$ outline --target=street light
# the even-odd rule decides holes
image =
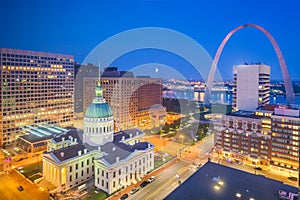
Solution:
[[[179,135],[179,139],[180,137],[182,141],[182,145],[183,147],[183,143],[184,135]],[[180,144],[179,142],[179,147],[180,159],[181,157],[181,153],[182,149],[180,148]]]

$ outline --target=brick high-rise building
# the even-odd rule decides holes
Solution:
[[[273,110],[239,111],[223,115],[222,119],[218,120],[214,123],[215,141],[215,148],[225,157],[242,162],[246,162],[255,165],[263,164],[270,166],[270,169],[282,172],[291,175],[298,176],[299,164],[299,151],[300,123],[299,110],[288,106],[279,105],[277,106],[273,106]]]
[[[274,113],[271,117],[272,146],[271,161],[271,166],[273,169],[277,169],[281,171],[287,170],[298,173],[299,165],[299,155],[300,127],[300,123],[299,110],[291,107],[292,106],[287,106],[279,105],[274,109]]]
[[[0,51],[0,94],[0,145],[8,145],[12,144],[18,134],[19,127],[23,127],[27,125],[33,125],[37,123],[42,123],[57,124],[61,126],[68,126],[73,125],[73,116],[74,64],[73,56],[60,54],[11,49],[1,48]]]
[[[122,129],[122,130],[135,127],[139,124],[139,118],[141,119],[145,116],[149,115],[149,110],[152,106],[157,104],[162,105],[162,78],[138,77],[134,77],[133,72],[119,71],[118,72],[117,68],[107,68],[101,76],[101,84],[103,88],[103,95],[104,97],[111,107],[113,111],[115,120],[115,125],[117,129]],[[84,78],[84,92],[83,94],[84,98],[83,111],[84,113],[94,96],[94,89],[97,84],[98,78]]]

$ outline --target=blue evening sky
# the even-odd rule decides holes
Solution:
[[[300,2],[296,0],[277,1],[271,0],[260,0],[236,1],[230,0],[218,1],[214,0],[202,1],[146,0],[119,1],[22,1],[1,1],[0,12],[1,21],[0,30],[0,47],[62,53],[74,55],[76,61],[81,62],[96,45],[108,38],[125,30],[142,27],[162,27],[172,29],[187,35],[195,40],[205,48],[209,54],[213,57],[219,45],[228,32],[239,25],[247,23],[257,24],[268,30],[276,40],[281,49],[286,61],[292,80],[300,80],[299,53],[300,37]],[[263,33],[253,28],[247,28],[236,33],[229,41],[225,47],[218,66],[224,79],[232,79],[232,65],[259,61],[272,67],[271,79],[282,79],[278,61],[271,44]],[[178,69],[188,78],[199,78],[193,72],[189,63],[168,53],[148,50],[144,52],[132,52],[116,60],[113,64],[121,69],[129,69],[136,65],[149,62],[166,64]]]

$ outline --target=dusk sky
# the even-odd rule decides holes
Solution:
[[[84,1],[87,3],[72,1],[2,1],[0,8],[1,23],[0,40],[0,47],[69,54],[74,55],[76,61],[81,63],[93,48],[103,41],[116,34],[131,29],[145,27],[159,27],[171,29],[182,33],[192,38],[205,48],[208,53],[213,57],[223,39],[231,30],[240,25],[250,23],[260,25],[269,31],[276,40],[284,56],[292,79],[300,80],[299,50],[300,40],[300,2],[296,0],[278,1],[267,0],[235,1],[228,0],[224,1],[184,1],[162,0],[137,0],[133,1]],[[271,79],[282,79],[278,60],[270,42],[262,32],[252,28],[247,28],[236,33],[229,41],[223,51],[218,67],[224,79],[232,79],[232,66],[236,64],[261,62],[271,66]],[[183,73],[186,77],[195,79],[200,78],[193,73],[192,66],[182,58],[170,55],[166,52],[153,50],[148,50],[143,52],[139,51],[129,53],[116,60],[111,65],[124,69],[130,69],[135,66],[145,63],[161,63],[173,67]]]

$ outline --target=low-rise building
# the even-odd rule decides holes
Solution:
[[[68,131],[67,129],[59,127],[54,125],[44,124],[37,124],[35,125],[29,125],[21,127],[20,128],[20,132],[21,136],[19,136],[16,142],[16,146],[24,151],[28,153],[35,153],[39,151],[43,151],[47,150],[47,141],[55,136],[64,132]]]

